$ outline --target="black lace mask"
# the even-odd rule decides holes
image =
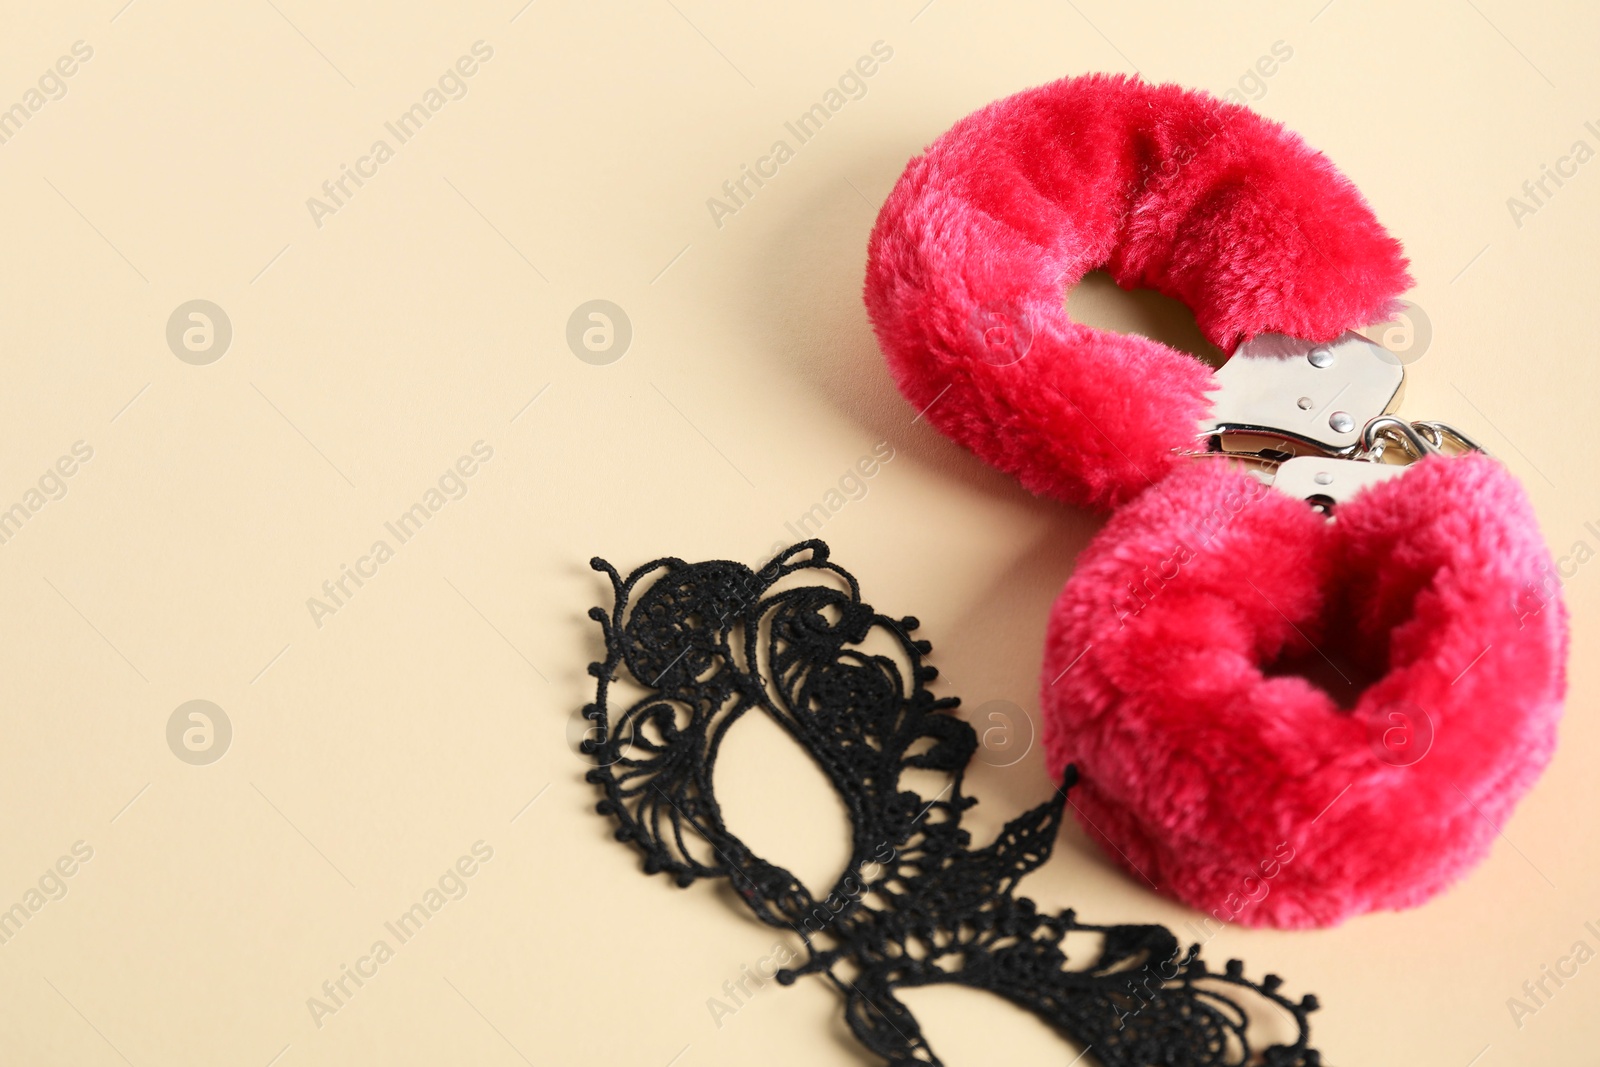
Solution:
[[[804,974],[819,974],[843,995],[848,1024],[860,1043],[892,1066],[940,1064],[896,990],[943,983],[988,990],[1039,1016],[1105,1066],[1266,1064],[1270,1067],[1317,1067],[1321,1056],[1307,1045],[1314,996],[1292,1001],[1279,994],[1280,979],[1247,980],[1237,960],[1217,974],[1163,926],[1082,924],[1071,910],[1049,916],[1015,891],[1021,878],[1049,859],[1075,771],[1051,800],[1011,821],[988,847],[973,848],[960,820],[976,800],[962,795],[963,772],[978,743],[973,728],[947,712],[959,703],[927,691],[938,671],[923,662],[932,646],[910,636],[920,624],[914,617],[890,618],[862,602],[855,578],[828,560],[828,546],[814,539],[788,548],[759,573],[735,562],[660,559],[623,576],[600,558],[590,564],[611,577],[615,604],[589,613],[603,627],[606,659],[589,667],[598,682],[596,700],[584,710],[595,726],[583,749],[598,761],[587,777],[605,793],[596,809],[617,819],[616,837],[640,849],[647,873],[668,872],[681,887],[703,878],[726,878],[762,923],[795,931],[806,945],[804,961],[775,975],[785,986]],[[724,824],[712,784],[714,763],[727,728],[754,708],[769,716],[814,758],[847,806],[853,830],[851,862],[827,895],[819,899],[786,870],[755,855]],[[1252,1044],[1250,1003],[1280,1007],[1297,1031],[1289,1044]],[[911,768],[949,773],[950,785],[931,800],[903,787],[902,773]],[[622,668],[645,694],[624,708],[610,702]],[[1073,932],[1087,932],[1094,949],[1070,959],[1063,942]],[[874,647],[893,647],[894,656],[863,648],[875,630]]]

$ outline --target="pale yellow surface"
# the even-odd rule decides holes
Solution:
[[[1228,6],[933,3],[764,5],[675,0],[407,5],[108,0],[8,6],[0,23],[0,109],[17,102],[80,40],[93,52],[0,148],[0,331],[0,509],[20,501],[77,441],[94,453],[0,550],[0,674],[7,699],[0,759],[0,909],[19,902],[78,841],[93,854],[0,950],[0,1063],[47,1064],[859,1064],[832,993],[817,981],[762,990],[719,1028],[706,1002],[778,940],[708,886],[680,893],[609,836],[570,740],[599,642],[584,612],[607,592],[586,561],[597,553],[626,568],[662,554],[756,560],[880,440],[895,457],[822,531],[877,605],[923,618],[945,692],[1036,708],[1044,613],[1097,520],[1038,500],[918,424],[885,375],[858,294],[874,213],[908,158],[960,116],[995,98],[1070,73],[1120,70],[1246,96],[1330,154],[1407,245],[1434,340],[1412,371],[1405,412],[1470,428],[1524,480],[1557,555],[1600,543],[1594,354],[1600,163],[1586,162],[1533,212],[1514,220],[1506,201],[1583,142],[1600,149],[1600,17],[1592,7],[1475,0],[1399,5],[1347,0]],[[1206,949],[1322,997],[1315,1038],[1332,1064],[1592,1064],[1600,1028],[1600,964],[1587,964],[1519,1027],[1506,1003],[1600,921],[1593,630],[1600,610],[1600,567],[1571,563],[1572,691],[1559,756],[1471,879],[1426,907],[1305,934],[1224,930]],[[844,859],[843,821],[818,778],[774,731],[739,737],[721,778],[732,825],[816,884]],[[1035,1022],[978,994],[939,992],[909,998],[950,1064],[1063,1064],[1075,1053]],[[1141,890],[1073,831],[1027,891],[1092,920],[1185,923],[1194,913]],[[893,58],[736,213],[715,223],[708,201],[881,40]],[[1011,767],[974,766],[982,832],[1048,794],[1037,749]],[[567,317],[592,298],[625,308],[634,338],[620,362],[590,366],[568,350]],[[234,334],[221,360],[192,366],[168,350],[167,318],[192,298],[223,307]],[[196,698],[222,707],[234,733],[220,761],[190,766],[168,749],[168,717]],[[384,530],[479,441],[493,455],[407,544]],[[385,930],[480,841],[493,857],[404,945]],[[480,40],[493,53],[404,145],[384,131]],[[319,1027],[307,1002],[382,938],[395,952]],[[306,602],[384,538],[395,551],[335,612],[314,620]],[[396,150],[333,212],[316,219],[306,203],[385,137]],[[1096,315],[1138,326],[1138,304],[1101,288]],[[1248,73],[1279,41],[1293,51],[1267,78]]]

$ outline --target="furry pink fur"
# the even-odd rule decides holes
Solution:
[[[1191,460],[1118,512],[1085,551],[1051,615],[1043,675],[1044,741],[1052,774],[1075,762],[1083,777],[1072,795],[1081,824],[1130,872],[1223,922],[1294,927],[1330,925],[1367,910],[1413,907],[1446,887],[1486,855],[1500,826],[1552,756],[1565,686],[1566,612],[1534,517],[1518,482],[1486,455],[1428,458],[1348,501],[1330,522],[1300,501],[1266,488],[1225,460]],[[1297,673],[1329,656],[1360,696],[1344,711],[1327,690]]]
[[[963,119],[908,166],[883,208],[870,241],[864,299],[901,392],[940,430],[1032,490],[1075,504],[1109,508],[1165,475],[1206,409],[1212,372],[1198,360],[1152,340],[1110,333],[1071,322],[1063,310],[1064,291],[1090,270],[1106,266],[1120,286],[1151,288],[1187,303],[1206,337],[1226,351],[1259,332],[1278,332],[1318,342],[1383,318],[1410,283],[1400,245],[1386,234],[1357,190],[1324,157],[1277,123],[1203,93],[1121,76],[1092,75],[1060,81],[1001,100]]]

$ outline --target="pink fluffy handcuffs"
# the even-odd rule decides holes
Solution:
[[[1332,163],[1282,126],[1205,93],[1092,74],[1017,94],[966,117],[909,164],[882,210],[871,238],[864,299],[899,389],[932,425],[1031,490],[1079,506],[1117,509],[1080,557],[1051,614],[1042,671],[1043,735],[1051,774],[1078,767],[1073,809],[1085,829],[1132,875],[1223,922],[1295,927],[1330,925],[1366,911],[1416,906],[1450,884],[1486,854],[1502,823],[1551,758],[1565,686],[1567,615],[1529,502],[1509,472],[1451,427],[1391,416],[1404,373],[1396,358],[1352,330],[1384,320],[1411,282],[1401,248]],[[1124,288],[1150,288],[1186,303],[1206,338],[1233,355],[1220,371],[1154,340],[1091,328],[1067,318],[1063,291],[1102,267]]]

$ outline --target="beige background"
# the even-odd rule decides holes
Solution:
[[[19,501],[78,440],[94,454],[0,551],[0,673],[8,700],[0,759],[0,909],[18,901],[79,840],[94,854],[0,951],[0,1062],[21,1064],[670,1063],[862,1064],[823,985],[768,986],[718,1028],[706,1002],[776,940],[707,887],[678,893],[610,838],[571,742],[599,638],[583,614],[607,592],[586,561],[597,552],[626,569],[661,554],[757,560],[879,440],[896,456],[822,531],[877,605],[923,617],[946,692],[1037,710],[1035,686],[1045,610],[1097,520],[1036,500],[916,423],[884,373],[858,297],[868,227],[906,159],[959,117],[993,98],[1067,74],[1106,69],[1246,95],[1327,152],[1359,185],[1410,252],[1433,342],[1413,366],[1405,412],[1470,428],[1524,479],[1557,554],[1600,542],[1593,311],[1600,163],[1588,163],[1518,227],[1505,201],[1600,126],[1599,14],[1577,3],[1530,8],[1505,1],[1242,3],[1200,14],[1175,5],[930,3],[751,5],[700,0],[409,5],[112,0],[7,6],[0,36],[0,108],[16,103],[79,40],[94,53],[0,150],[5,387],[0,393],[0,509]],[[1573,564],[1573,687],[1559,755],[1481,870],[1428,907],[1309,934],[1225,930],[1206,949],[1322,997],[1314,1036],[1332,1064],[1590,1063],[1600,1028],[1600,963],[1584,969],[1518,1029],[1505,1003],[1600,921],[1593,651],[1600,569]],[[737,736],[722,779],[731,824],[816,885],[844,861],[844,823],[817,775],[777,737],[754,728]],[[910,997],[948,1063],[1063,1064],[1075,1054],[1034,1021],[973,992]],[[1144,892],[1072,833],[1027,891],[1092,920],[1182,923],[1193,913]],[[834,119],[720,229],[705,204],[879,40],[894,54]],[[479,841],[494,850],[454,900],[318,1028],[306,1002]],[[494,453],[453,500],[319,628],[306,605],[479,440]],[[480,39],[494,51],[453,99],[319,227],[306,205]],[[977,825],[989,828],[1048,794],[1035,750],[1010,767],[974,764]],[[217,302],[232,322],[232,346],[207,367],[180,362],[164,339],[172,310],[195,297]],[[596,297],[625,308],[634,339],[619,363],[587,365],[565,343],[568,315]],[[234,736],[219,762],[189,766],[167,747],[168,717],[192,698],[224,708]],[[1101,288],[1074,308],[1121,328],[1154,329],[1150,306]],[[1281,40],[1294,54],[1266,79],[1247,74]]]

